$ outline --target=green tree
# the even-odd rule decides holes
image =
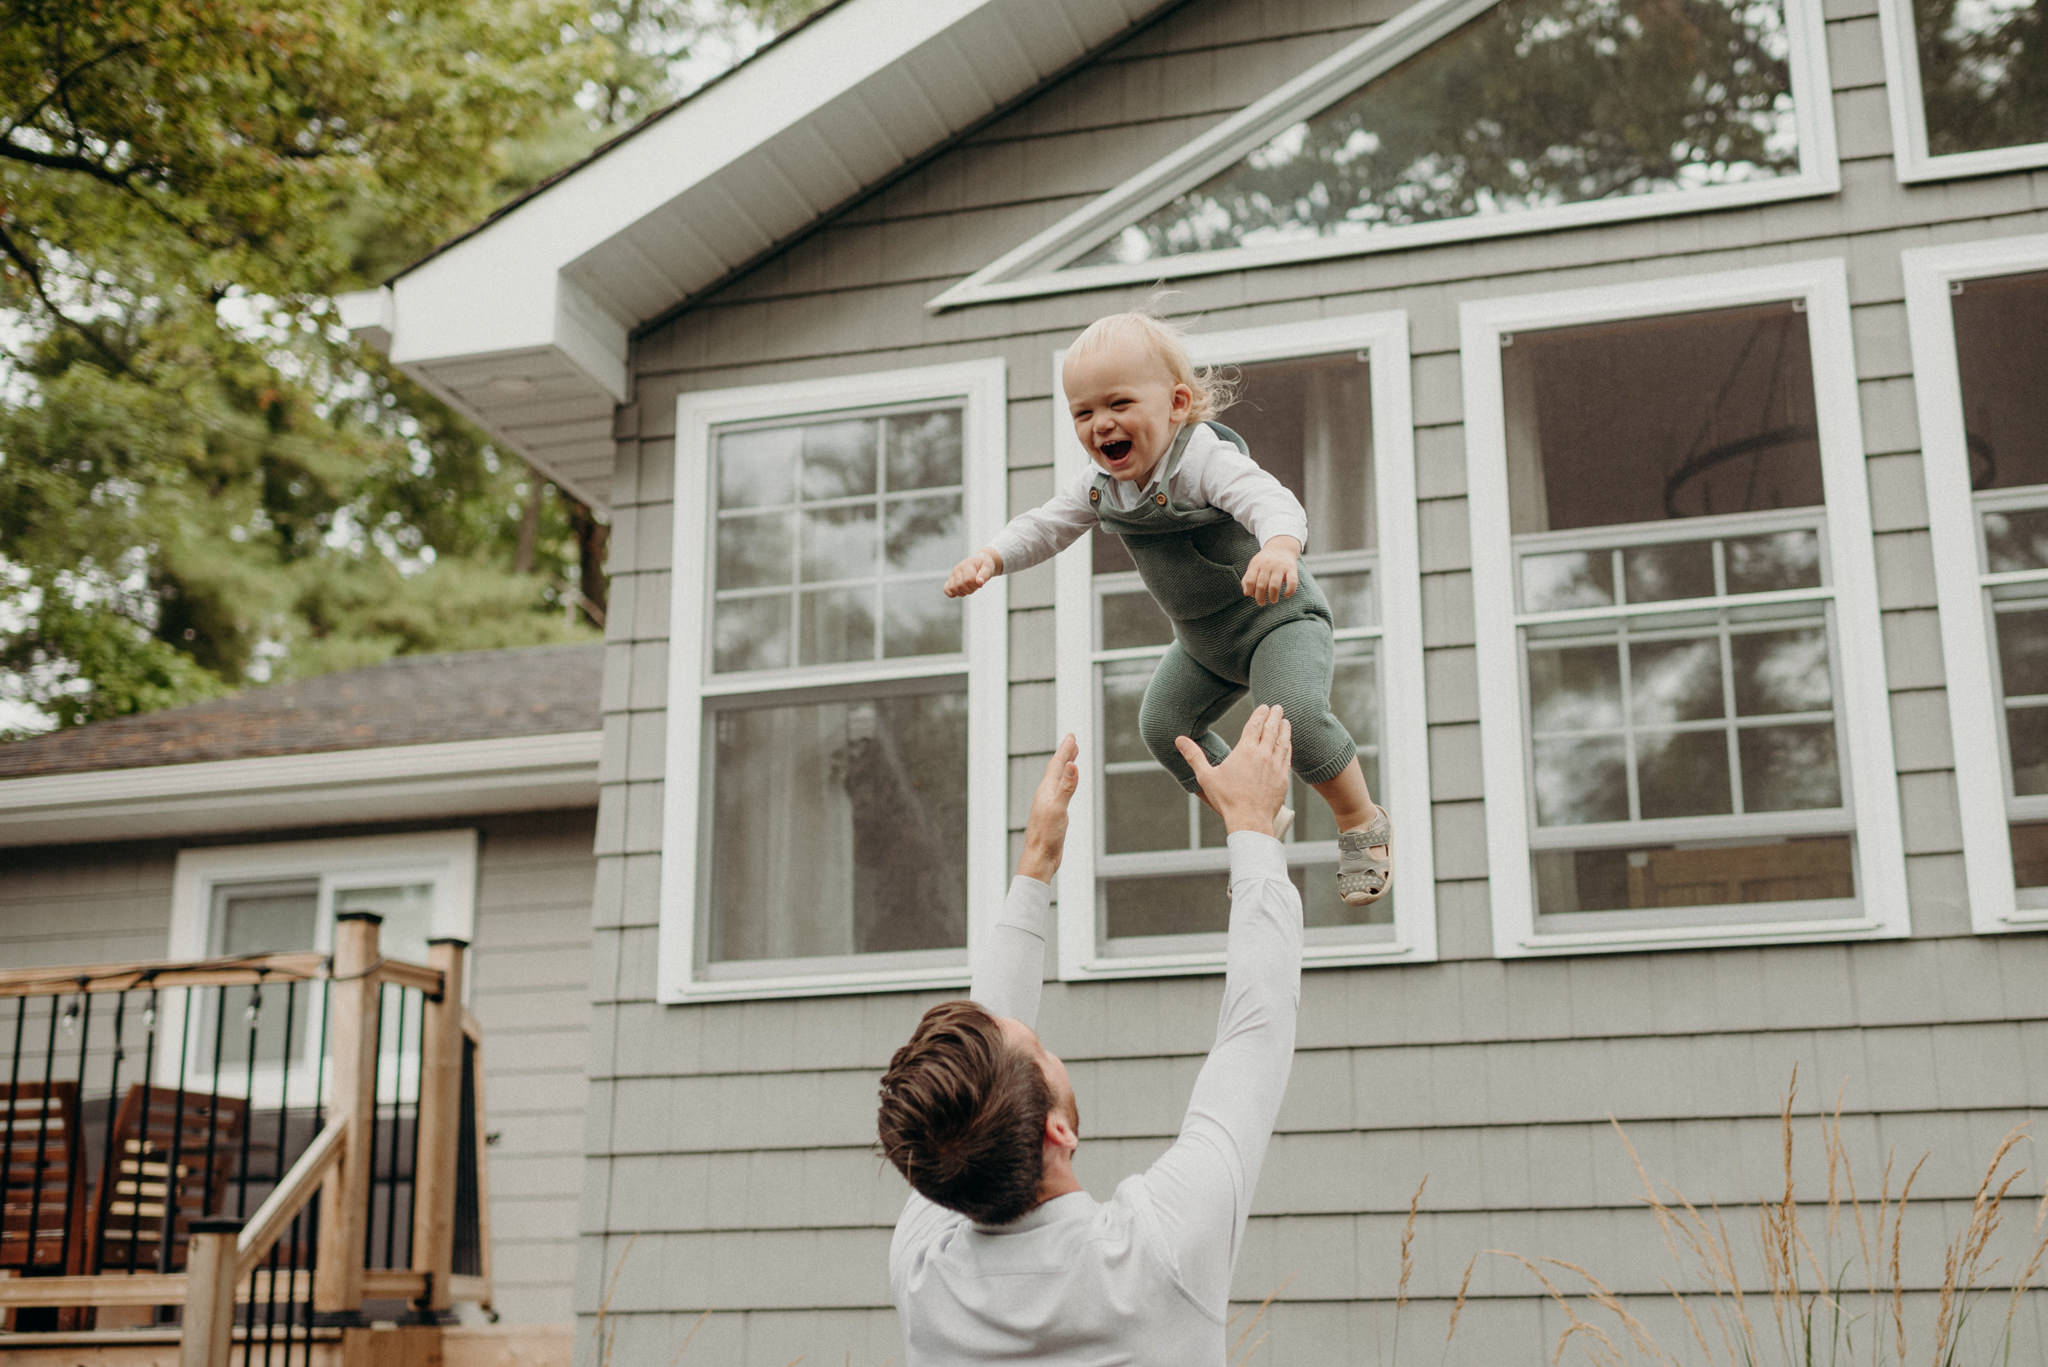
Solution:
[[[187,701],[261,680],[370,663],[396,653],[532,643],[589,634],[602,609],[601,528],[580,508],[337,328],[331,296],[377,282],[669,97],[670,73],[709,24],[780,21],[804,1],[506,0],[0,0],[0,542],[0,700],[30,704],[66,725]]]

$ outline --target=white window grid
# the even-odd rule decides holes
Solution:
[[[964,484],[900,491],[897,503],[954,491],[962,499],[961,554],[989,539],[1000,525],[1002,482],[990,474],[1004,468],[1006,371],[1000,359],[681,395],[678,401],[676,533],[662,835],[663,859],[656,999],[669,1004],[964,985],[977,928],[997,914],[1003,887],[1007,588],[1000,576],[965,602],[960,652],[886,657],[876,637],[877,659],[717,672],[713,643],[716,528],[715,461],[719,436],[827,421],[872,419],[957,405],[961,413]],[[713,806],[707,737],[721,710],[864,698],[881,693],[942,689],[951,679],[965,683],[968,697],[968,945],[961,948],[709,963],[708,849]],[[945,575],[878,571],[874,584],[926,581],[937,594]],[[805,511],[839,504],[877,506],[882,493],[789,504]],[[843,581],[797,581],[767,590],[795,595]],[[793,553],[801,556],[801,510]],[[792,651],[799,639],[792,605]],[[885,458],[877,490],[887,490]]]
[[[1495,953],[1502,958],[1644,949],[1896,937],[1910,934],[1904,848],[1878,610],[1875,561],[1844,262],[1817,258],[1781,266],[1466,302],[1460,308],[1481,737]],[[1808,312],[1817,433],[1824,490],[1825,582],[1833,592],[1828,647],[1835,666],[1838,759],[1843,767],[1845,807],[1853,811],[1856,899],[1779,904],[1777,913],[1741,906],[1638,914],[1580,913],[1539,918],[1535,911],[1528,726],[1516,554],[1523,538],[1512,535],[1506,481],[1507,422],[1501,356],[1503,343],[1519,333],[1788,301]],[[1799,835],[1800,814],[1775,815],[1768,828],[1775,835]],[[1696,536],[1707,519],[1690,519],[1679,537]],[[1637,822],[1627,827],[1632,842],[1655,831]],[[1739,518],[1746,525],[1767,526],[1771,513]]]
[[[889,463],[884,455],[879,464],[875,493],[812,499],[803,498],[800,488],[792,501],[714,510],[713,545],[720,525],[787,514],[792,522],[788,580],[779,584],[714,590],[713,604],[781,598],[791,601],[788,637],[793,653],[803,641],[808,595],[831,591],[869,587],[873,660],[964,658],[964,652],[890,655],[887,650],[887,595],[894,591],[936,590],[945,580],[945,570],[889,571],[886,565],[885,547],[891,511],[917,502],[946,497],[964,500],[965,483],[892,490],[889,486]],[[808,514],[873,509],[876,543],[875,572],[869,575],[809,578],[804,571]],[[830,416],[831,421],[881,422],[901,414],[930,411],[945,404],[907,403]],[[725,425],[716,434],[721,437],[802,425],[805,420],[784,418]],[[718,679],[736,679],[769,671],[718,670],[714,650],[706,649],[712,672]],[[831,661],[808,666],[793,657],[785,668],[793,670],[829,669],[855,661]]]
[[[2008,695],[1999,658],[2000,619],[2011,615],[2048,612],[2048,567],[2002,571],[1991,570],[1985,520],[1991,514],[2048,511],[2048,488],[2036,487],[1982,492],[1973,496],[1974,527],[1979,569],[1978,581],[1987,622],[1986,645],[1989,656],[1989,679],[1993,694],[2005,812],[2008,824],[2048,821],[2048,793],[2020,794],[2013,769],[2009,725],[2013,711],[2037,711],[2048,707],[2048,694]],[[2017,907],[2048,912],[2048,888],[2015,888]]]
[[[1303,958],[1307,967],[1433,960],[1437,954],[1434,845],[1421,640],[1422,628],[1410,372],[1407,315],[1392,311],[1190,336],[1190,355],[1201,365],[1241,365],[1355,353],[1369,368],[1377,550],[1318,557],[1313,565],[1373,565],[1374,636],[1349,630],[1351,647],[1370,639],[1376,652],[1383,727],[1378,740],[1382,773],[1396,775],[1400,795],[1389,798],[1396,824],[1393,934],[1381,926],[1335,927],[1312,932]],[[1202,934],[1118,939],[1115,953],[1105,952],[1100,915],[1098,782],[1083,781],[1072,805],[1073,829],[1088,839],[1070,839],[1058,877],[1059,977],[1068,981],[1217,972],[1223,967],[1224,936]],[[1055,560],[1058,649],[1056,692],[1061,725],[1078,733],[1085,763],[1100,774],[1100,603],[1113,590],[1097,587],[1091,557],[1078,546]],[[1051,356],[1053,422],[1062,463],[1087,459],[1074,437],[1059,382],[1062,353]],[[1200,851],[1165,856],[1160,873],[1199,868]],[[1384,566],[1408,567],[1406,573],[1379,573]],[[1135,587],[1136,575],[1110,582]]]
[[[1095,825],[1096,871],[1099,879],[1219,871],[1228,867],[1227,847],[1202,843],[1202,804],[1192,795],[1186,796],[1187,846],[1153,851],[1107,852],[1106,811],[1098,806]],[[1096,681],[1096,734],[1104,734],[1100,682],[1108,665],[1155,662],[1165,654],[1166,644],[1102,648],[1102,604],[1107,598],[1146,591],[1137,572],[1121,571],[1094,575],[1095,649],[1089,661]],[[1373,581],[1369,594],[1377,602],[1378,554],[1365,551],[1303,555],[1303,565],[1318,577],[1364,573]],[[1369,624],[1336,627],[1333,632],[1339,667],[1368,649],[1376,672],[1384,667],[1379,644],[1384,634],[1377,611]],[[1335,840],[1297,840],[1292,830],[1283,841],[1291,868],[1334,862],[1338,854]],[[1384,688],[1375,690],[1382,702],[1370,740],[1357,746],[1361,761],[1370,772],[1377,764],[1385,727]],[[1096,767],[1105,778],[1123,774],[1160,772],[1157,762],[1149,758],[1105,762]],[[1390,928],[1349,927],[1310,930],[1311,939],[1351,939],[1375,934],[1390,935]]]
[[[1929,149],[1918,40],[1911,0],[1878,0],[1895,171],[1900,182],[1914,183],[2048,167],[2048,141],[1968,152],[1934,155]]]
[[[1406,9],[1124,183],[1108,191],[927,302],[932,311],[996,300],[1082,291],[1266,266],[1701,212],[1832,194],[1841,189],[1823,11],[1819,0],[1782,0],[1800,153],[1799,173],[1746,184],[1720,185],[1542,208],[1514,214],[1414,224],[1361,234],[1328,236],[1272,245],[1239,247],[1143,261],[1061,269],[1098,242],[1256,150],[1282,129],[1325,108],[1456,30],[1499,0],[1424,0]]]
[[[1972,929],[1981,934],[2048,929],[2048,906],[2025,906],[2017,895],[2009,829],[2013,817],[2010,766],[1983,548],[1982,511],[2025,496],[2027,492],[1973,494],[1951,297],[1970,281],[2048,270],[2048,233],[1907,250],[1901,256],[1914,373],[1951,740]]]
[[[1746,813],[1739,739],[1742,731],[1801,724],[1827,724],[1834,730],[1837,761],[1847,770],[1848,746],[1839,706],[1841,663],[1834,637],[1824,512],[1817,509],[1774,514],[1688,519],[1676,524],[1626,525],[1515,537],[1517,573],[1529,557],[1575,551],[1608,553],[1617,600],[1627,597],[1623,553],[1633,547],[1708,542],[1715,588],[1713,595],[1519,613],[1514,622],[1521,639],[1521,692],[1526,743],[1524,768],[1531,851],[1566,850],[1853,831],[1849,784],[1844,780],[1842,806]],[[1540,821],[1533,754],[1538,740],[1618,737],[1623,739],[1629,818],[1624,821],[1545,825]],[[1643,819],[1636,749],[1638,737],[1650,733],[1724,733],[1728,752],[1731,809],[1728,813]],[[1831,705],[1826,709],[1746,715],[1737,709],[1734,643],[1739,637],[1817,628],[1827,634]],[[1537,731],[1528,661],[1534,651],[1610,645],[1617,647],[1620,718],[1614,726]],[[1722,716],[1699,720],[1644,723],[1634,719],[1631,645],[1704,639],[1718,642]],[[1748,592],[1728,590],[1725,546],[1733,539],[1809,530],[1817,539],[1821,583],[1814,587]]]

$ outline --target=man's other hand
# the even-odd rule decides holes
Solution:
[[[1205,795],[1231,832],[1246,830],[1270,835],[1289,786],[1291,754],[1291,726],[1280,707],[1261,705],[1253,711],[1236,746],[1221,764],[1212,766],[1199,746],[1185,736],[1176,739],[1176,747],[1190,765]]]
[[[1024,834],[1024,848],[1017,870],[1017,874],[1050,884],[1060,865],[1068,826],[1068,808],[1078,786],[1078,743],[1070,732],[1062,738],[1050,759],[1034,794]]]

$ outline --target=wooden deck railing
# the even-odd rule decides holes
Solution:
[[[310,1363],[316,1330],[362,1324],[365,1302],[405,1300],[416,1322],[445,1321],[455,1301],[490,1302],[479,1029],[462,1004],[466,944],[435,940],[424,965],[381,958],[379,917],[352,913],[337,920],[334,954],[268,954],[202,963],[132,963],[0,972],[0,1011],[14,998],[12,1040],[0,1013],[0,1158],[0,1311],[10,1329],[19,1313],[43,1306],[44,1327],[71,1329],[174,1308],[181,1314],[184,1367],[222,1367],[238,1338],[248,1352],[282,1343],[286,1367],[296,1344]],[[228,1050],[229,1016],[241,1005],[244,1037]],[[82,1173],[98,1150],[97,1192],[88,1199]]]

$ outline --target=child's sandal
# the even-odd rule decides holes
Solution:
[[[1392,861],[1390,816],[1384,808],[1376,808],[1376,815],[1364,828],[1339,833],[1338,892],[1345,904],[1354,906],[1370,904],[1383,896],[1390,884]],[[1390,847],[1387,859],[1376,859],[1370,851],[1379,846]]]

